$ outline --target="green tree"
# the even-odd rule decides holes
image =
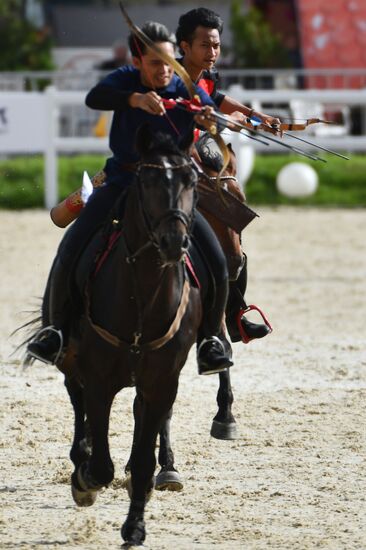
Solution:
[[[267,68],[279,68],[289,66],[290,62],[289,54],[287,50],[283,45],[279,34],[274,33],[261,12],[256,7],[250,7],[246,14],[241,13],[241,8],[242,2],[239,0],[233,0],[231,6],[231,15],[230,26],[232,33],[232,47],[233,61],[236,67],[264,69]]]
[[[51,49],[52,43],[49,30],[46,26],[42,28],[38,28],[31,22],[26,19],[26,12],[27,0],[6,0],[0,4],[0,71],[31,70],[48,70],[53,68],[51,53]]]

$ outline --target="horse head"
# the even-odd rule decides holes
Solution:
[[[209,212],[205,211],[203,213],[213,229],[221,245],[226,257],[229,275],[229,280],[236,280],[242,268],[244,260],[241,245],[240,235],[217,217]],[[196,144],[197,150],[201,160],[201,167],[214,187],[216,183],[216,178],[223,165],[223,158],[221,152],[213,139],[207,134],[203,134]],[[220,181],[221,186],[231,193],[241,202],[245,202],[245,197],[236,178],[236,157],[230,143],[228,147],[230,154],[230,160],[224,172],[221,176]]]
[[[177,145],[170,136],[160,133],[153,135],[147,126],[143,126],[138,133],[136,145],[140,158],[136,180],[140,196],[140,202],[144,222],[151,241],[158,249],[164,265],[179,262],[188,249],[191,226],[193,220],[196,201],[196,194],[197,176],[192,166],[187,152],[188,144]]]

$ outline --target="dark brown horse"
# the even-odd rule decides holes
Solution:
[[[221,167],[221,162],[215,143],[209,138],[200,143],[198,149],[201,156],[200,168],[202,172],[199,177],[199,184],[198,188],[204,197],[200,197],[198,205],[201,212],[213,228],[226,256],[229,272],[230,284],[235,284],[237,277],[241,275],[241,271],[245,258],[241,245],[241,235],[214,213],[215,207],[210,207],[210,193],[217,196],[217,175]],[[219,387],[217,395],[218,410],[213,420],[210,433],[214,438],[230,440],[237,437],[236,421],[232,412],[232,406],[234,399],[231,385],[230,368],[219,373]],[[158,460],[161,468],[156,479],[156,489],[163,490],[180,491],[183,487],[182,480],[174,465],[174,455],[170,442],[170,422],[172,415],[172,411],[170,411],[160,431],[160,440]],[[236,177],[236,156],[229,143],[230,161],[225,171],[221,176],[219,184],[221,188],[227,190],[242,203],[246,202]],[[137,406],[138,396],[134,405]],[[125,469],[129,470],[129,464]]]
[[[241,272],[246,258],[242,250],[241,239],[241,234],[231,227],[216,214],[208,210],[204,202],[199,201],[199,208],[215,232],[225,254],[229,273],[230,285],[234,285],[238,277],[242,276]],[[236,422],[232,412],[233,396],[230,375],[230,369],[219,373],[219,387],[217,395],[218,410],[213,420],[210,432],[213,437],[220,439],[235,439],[237,435]],[[236,156],[229,143],[228,148],[230,152],[230,161],[220,179],[220,186],[244,204],[245,197],[236,178]],[[210,157],[210,147],[205,156],[202,146],[199,150],[202,162],[201,167],[207,178],[210,186],[215,190],[217,183],[216,179],[220,168],[220,163],[216,164]]]
[[[66,376],[66,384],[75,413],[74,439],[70,455],[75,467],[72,477],[72,495],[79,507],[93,504],[99,490],[113,481],[114,467],[109,453],[108,430],[111,405],[116,394],[124,387],[135,385],[137,394],[134,410],[135,420],[134,440],[130,460],[131,481],[130,486],[130,508],[122,529],[122,536],[127,545],[142,545],[145,538],[144,507],[153,484],[156,439],[163,420],[169,413],[176,397],[179,375],[194,342],[201,317],[201,302],[199,290],[189,284],[184,261],[195,207],[197,176],[187,155],[167,140],[153,138],[147,131],[140,133],[138,144],[141,158],[135,183],[128,195],[122,227],[116,226],[121,232],[106,260],[97,264],[97,271],[84,288],[85,298],[81,308],[81,315],[74,316],[67,352],[59,367]],[[84,266],[98,240],[94,239],[81,258],[76,278],[82,288]]]

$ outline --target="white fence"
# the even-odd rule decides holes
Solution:
[[[61,106],[71,105],[84,106],[86,91],[61,91],[50,87],[42,94],[44,98],[45,134],[45,147],[43,152],[45,156],[45,207],[50,208],[58,202],[57,165],[57,158],[59,153],[93,152],[108,153],[108,138],[78,137],[60,137],[59,126],[59,115]],[[275,113],[286,104],[289,116],[295,116],[291,107],[297,100],[310,112],[316,105],[316,109],[325,105],[334,106],[338,109],[348,109],[352,106],[359,106],[363,115],[363,128],[365,128],[366,96],[366,89],[358,90],[246,90],[238,86],[233,86],[226,92],[240,101],[257,109],[261,109],[265,112],[269,112],[267,106]],[[315,143],[336,150],[366,152],[366,139],[365,132],[358,136],[348,135],[347,123],[338,125],[340,132],[336,135],[332,134],[333,126],[327,126],[328,133],[309,135],[310,139]],[[269,148],[256,142],[250,141],[255,151],[287,151],[279,146],[272,144]],[[2,140],[5,144],[6,136],[1,134],[1,119],[0,122],[0,153]],[[34,126],[34,133],[39,133],[42,127],[41,123]],[[311,131],[310,126],[307,131],[300,135],[305,138]],[[31,148],[33,143],[29,143],[28,152],[39,151]],[[311,147],[301,143],[301,149],[311,149]],[[4,93],[0,93],[0,109],[2,104]],[[12,92],[12,98],[18,93],[24,92]],[[17,130],[22,132],[22,125]],[[18,152],[25,152],[24,147]],[[23,126],[27,123],[24,119]],[[292,146],[296,143],[291,141]]]
[[[304,86],[308,89],[330,89],[337,88],[346,89],[357,88],[361,89],[366,87],[366,67],[354,68],[343,67],[337,68],[301,69],[297,68],[283,69],[251,69],[225,68],[219,66],[220,80],[222,88],[227,88],[233,84],[241,84],[244,88],[257,89],[297,89]],[[43,88],[45,80],[62,90],[83,90],[96,84],[109,71],[99,71],[83,65],[83,68],[51,71],[24,71],[0,72],[0,90],[9,91],[38,91]],[[101,52],[93,55],[89,47],[86,51],[93,56],[93,64],[96,60],[95,55],[100,56]],[[85,52],[81,52],[82,58]]]
[[[46,99],[47,135],[45,154],[45,206],[49,209],[53,207],[58,201],[58,172],[57,159],[59,153],[91,152],[106,153],[109,151],[108,138],[84,137],[59,137],[59,107],[62,105],[84,105],[85,101],[85,92],[73,91],[60,91],[51,86],[46,89],[45,95]],[[80,172],[82,174],[83,166]]]

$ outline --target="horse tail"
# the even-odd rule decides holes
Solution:
[[[10,338],[11,338],[20,333],[24,333],[25,339],[21,341],[21,343],[16,346],[14,350],[11,354],[12,357],[24,349],[27,345],[35,336],[43,326],[42,316],[39,310],[33,310],[35,311],[26,312],[35,316],[25,323],[18,327],[10,334]],[[22,361],[23,367],[31,365],[34,361],[26,352]]]

